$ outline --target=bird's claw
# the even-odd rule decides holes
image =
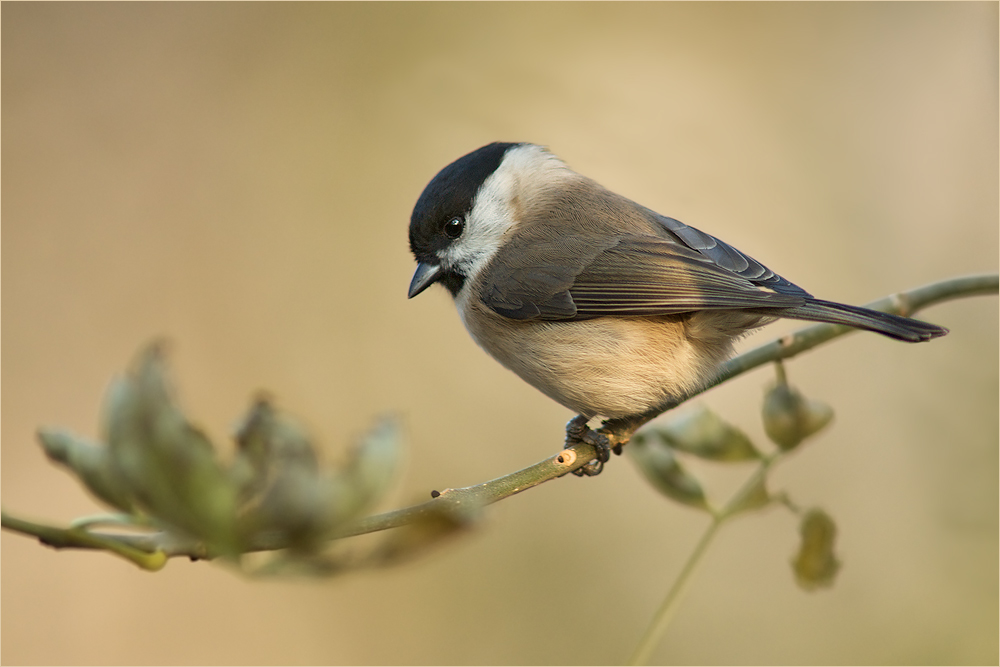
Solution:
[[[576,476],[596,476],[603,470],[604,464],[609,460],[612,449],[608,437],[603,433],[590,429],[584,416],[579,415],[570,420],[566,427],[566,436],[565,449],[581,443],[587,444],[595,448],[598,456],[582,467],[572,471]],[[620,445],[615,446],[616,453],[620,452]]]

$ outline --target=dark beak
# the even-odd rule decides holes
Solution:
[[[408,294],[408,298],[412,298],[419,294],[432,284],[437,281],[443,271],[439,265],[423,262],[419,262],[410,284]]]

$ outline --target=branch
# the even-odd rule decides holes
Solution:
[[[338,539],[415,524],[444,515],[488,505],[581,468],[597,456],[596,448],[586,443],[578,443],[540,462],[518,471],[478,485],[435,492],[433,499],[420,504],[344,523],[336,527],[328,537]],[[27,521],[2,513],[2,527],[13,532],[36,537],[44,544],[58,548],[76,548],[109,550],[147,569],[158,569],[166,557],[185,556],[194,559],[218,557],[201,542],[180,539],[169,532],[133,534],[93,532],[82,527],[60,528]],[[850,327],[816,323],[737,356],[725,364],[714,382],[676,402],[636,418],[606,422],[600,431],[607,435],[612,446],[624,445],[642,425],[711,388],[764,364],[790,358],[854,330]],[[906,316],[928,306],[954,299],[997,293],[1000,279],[996,273],[951,279],[890,296],[867,305],[870,309]],[[279,536],[257,538],[245,551],[271,551],[289,547],[286,539]]]
[[[945,280],[908,291],[894,294],[866,305],[869,309],[908,317],[926,307],[949,300],[981,295],[997,294],[1000,277],[996,274],[983,274]],[[750,370],[770,362],[788,359],[839,336],[859,330],[850,327],[830,324],[816,324],[801,329],[786,336],[746,352],[727,362],[716,380],[702,391],[709,389]]]
[[[342,529],[336,537],[346,537],[401,526],[442,502],[475,502],[481,505],[490,504],[583,467],[597,455],[595,448],[585,443],[578,443],[554,456],[516,472],[479,485],[448,490],[435,499],[419,505],[369,517]],[[739,355],[725,364],[718,378],[711,384],[692,393],[676,403],[644,416],[627,434],[624,429],[614,432],[611,445],[625,444],[638,427],[713,387],[764,364],[790,358],[830,340],[857,330],[850,327],[827,324],[817,324],[809,326]],[[1000,288],[1000,275],[984,274],[946,280],[885,297],[866,306],[871,309],[904,316],[908,316],[928,306],[950,300],[980,295],[996,294]],[[568,457],[563,463],[558,460]]]
[[[140,546],[131,543],[131,535],[96,534],[81,528],[72,527],[65,529],[32,522],[12,516],[3,511],[0,515],[3,528],[14,532],[37,537],[39,542],[57,549],[69,548],[106,550],[120,556],[144,569],[151,571],[159,570],[166,564],[168,555],[155,544],[151,543]]]

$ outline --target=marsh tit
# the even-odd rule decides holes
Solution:
[[[423,190],[412,212],[408,241],[418,264],[407,294],[411,298],[438,282],[452,294],[463,323],[477,344],[495,359],[548,396],[577,413],[575,432],[591,418],[627,419],[666,407],[711,382],[739,337],[778,318],[826,322],[870,330],[898,340],[917,342],[944,335],[948,330],[921,321],[819,299],[719,239],[642,206],[577,173],[543,147],[527,143],[493,143],[463,156],[440,171]]]

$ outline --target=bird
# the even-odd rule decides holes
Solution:
[[[420,193],[409,220],[409,246],[418,265],[407,290],[410,299],[438,282],[452,295],[462,322],[474,341],[494,359],[546,395],[578,414],[567,424],[567,446],[582,440],[597,446],[599,464],[608,459],[606,439],[586,426],[595,417],[628,422],[663,410],[711,383],[741,336],[779,318],[831,323],[872,331],[900,341],[921,342],[947,334],[946,328],[921,321],[817,298],[720,239],[643,206],[578,173],[544,146],[523,142],[494,142],[464,155],[440,170]],[[596,464],[588,475],[601,471]]]

